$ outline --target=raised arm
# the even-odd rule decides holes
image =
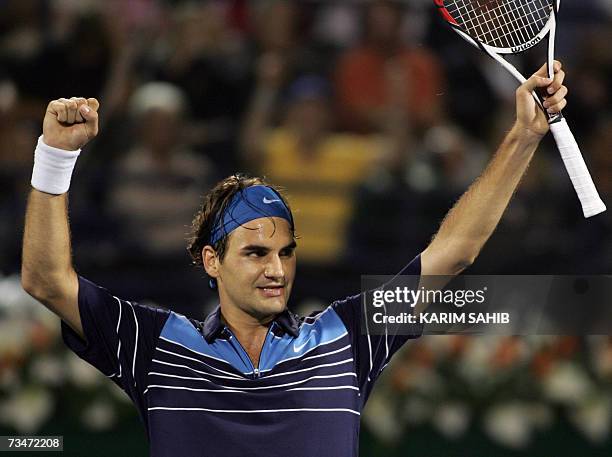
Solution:
[[[516,91],[517,120],[483,173],[470,187],[446,216],[433,240],[421,255],[422,275],[456,275],[472,264],[487,240],[492,234],[527,168],[540,141],[549,129],[546,117],[536,104],[531,94],[536,88],[547,89],[549,96],[544,106],[552,113],[559,112],[567,103],[565,99],[567,88],[563,85],[564,73],[559,62],[555,62],[555,77],[552,81],[546,77],[546,67],[544,66]]]
[[[284,77],[286,63],[280,55],[271,53],[260,56],[257,66],[257,82],[251,99],[249,103],[240,139],[241,152],[244,162],[255,169],[259,169],[265,135],[270,127],[272,122],[273,108],[279,94]]]
[[[97,112],[99,105],[96,99],[71,98],[55,100],[49,103],[43,122],[43,134],[37,147],[32,183],[33,187],[29,196],[27,205],[23,244],[21,278],[22,288],[54,312],[83,337],[83,333],[78,308],[78,280],[72,264],[69,229],[67,188],[70,181],[70,175],[79,150],[98,133],[98,119]]]

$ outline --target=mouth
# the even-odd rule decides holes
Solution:
[[[267,286],[257,287],[257,288],[262,291],[263,296],[269,298],[278,297],[282,296],[284,292],[284,286],[278,285],[269,285]]]

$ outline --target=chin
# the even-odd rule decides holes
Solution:
[[[274,298],[276,299],[271,299],[265,300],[262,304],[260,301],[260,305],[258,311],[265,315],[278,314],[284,311],[286,307],[286,300],[283,298]]]

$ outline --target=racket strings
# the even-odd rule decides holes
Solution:
[[[456,22],[466,30],[469,34],[485,44],[500,48],[512,48],[519,47],[537,36],[547,23],[552,11],[552,0],[449,0],[444,2],[447,10]]]

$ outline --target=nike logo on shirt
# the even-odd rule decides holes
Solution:
[[[296,353],[300,352],[308,343],[311,339],[317,332],[317,330],[313,330],[307,340],[302,344],[298,346],[297,347],[295,343],[293,348]]]

